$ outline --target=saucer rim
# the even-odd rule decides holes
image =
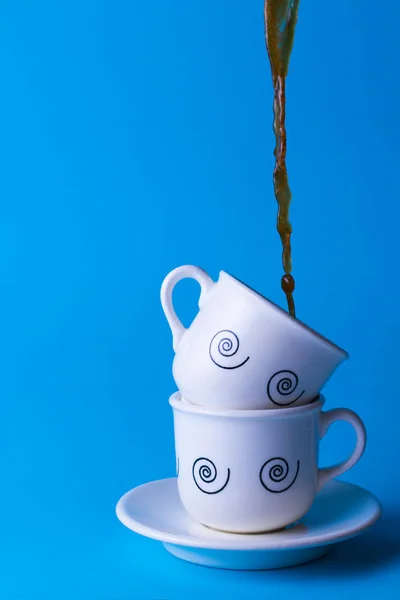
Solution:
[[[375,506],[369,519],[362,523],[345,530],[341,529],[335,533],[327,532],[317,535],[308,535],[302,539],[296,538],[277,539],[278,532],[274,532],[274,541],[268,540],[268,533],[252,534],[238,534],[214,530],[215,538],[209,540],[170,533],[153,528],[143,524],[131,517],[126,510],[126,505],[139,490],[169,481],[177,481],[176,477],[156,480],[142,484],[128,491],[121,497],[116,506],[116,516],[124,526],[138,534],[164,543],[187,547],[213,550],[252,551],[270,551],[298,549],[321,546],[340,542],[351,538],[368,529],[378,521],[382,513],[382,506],[378,499],[370,492],[361,486],[336,479],[328,482],[325,488],[343,488],[350,487],[359,489],[372,500]],[[234,535],[236,539],[226,539],[230,535]],[[243,535],[243,540],[239,541],[236,537]],[[220,534],[224,539],[218,539],[218,534]]]

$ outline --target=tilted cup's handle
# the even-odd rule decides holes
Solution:
[[[177,316],[173,306],[172,297],[172,293],[175,286],[180,280],[187,278],[191,278],[196,280],[200,284],[201,290],[199,301],[200,309],[205,296],[215,284],[215,283],[203,269],[192,265],[185,265],[177,268],[170,272],[164,280],[161,289],[161,304],[172,332],[173,338],[173,349],[176,352],[179,343],[186,330]]]
[[[352,453],[346,460],[331,467],[319,469],[318,491],[330,480],[344,473],[356,464],[361,457],[365,449],[367,439],[365,426],[359,416],[354,412],[347,409],[339,408],[320,413],[320,438],[323,438],[332,424],[338,421],[345,421],[351,424],[355,430],[357,437],[356,445]]]

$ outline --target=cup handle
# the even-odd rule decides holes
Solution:
[[[173,348],[176,353],[178,345],[186,330],[176,314],[173,306],[172,297],[172,293],[175,286],[181,279],[191,278],[195,280],[200,284],[201,290],[199,301],[199,309],[201,307],[205,297],[215,283],[205,271],[197,266],[189,265],[185,265],[177,268],[170,272],[163,281],[161,289],[161,301],[162,307],[172,332],[173,338]]]
[[[355,430],[357,437],[355,448],[350,456],[345,460],[333,466],[319,469],[318,491],[330,480],[344,473],[356,464],[361,457],[365,449],[367,439],[365,426],[360,418],[354,411],[342,408],[327,411],[321,413],[320,419],[320,438],[323,438],[332,424],[338,421],[345,421],[351,424]]]

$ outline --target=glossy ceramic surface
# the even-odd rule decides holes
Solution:
[[[186,265],[173,270],[164,280],[161,291],[161,302],[173,335],[174,350],[173,375],[178,388],[189,402],[208,407],[235,409],[271,409],[306,404],[315,398],[338,365],[347,358],[347,353],[229,274],[221,270],[218,281],[214,282],[205,271],[196,266]],[[188,330],[183,326],[174,309],[172,298],[173,289],[180,280],[193,277],[200,285],[199,311]]]
[[[354,412],[342,408],[322,412],[323,398],[308,405],[291,408],[257,411],[204,409],[182,401],[180,394],[176,393],[169,399],[174,415],[174,431],[178,478],[178,489],[183,506],[193,519],[207,526],[224,531],[240,533],[255,533],[275,530],[292,524],[302,517],[310,508],[318,491],[331,479],[340,475],[349,469],[360,459],[366,444],[365,426]],[[345,420],[354,427],[356,434],[356,445],[344,461],[331,467],[319,468],[318,463],[319,444],[333,422]]]
[[[306,563],[326,554],[332,545],[361,533],[376,522],[381,513],[380,504],[372,494],[358,486],[335,480],[329,482],[317,496],[313,505],[306,515],[295,525],[283,530],[266,534],[234,534],[218,532],[193,521],[184,509],[179,497],[176,477],[153,482],[137,487],[123,496],[118,503],[116,510],[119,520],[131,530],[142,535],[162,542],[169,552],[182,559],[201,565],[220,568],[253,570],[280,568]]]

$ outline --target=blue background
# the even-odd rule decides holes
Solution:
[[[174,475],[175,466],[169,396],[173,392],[171,335],[158,301],[162,278],[179,263],[200,264],[215,278],[222,267],[283,306],[279,239],[275,230],[276,205],[273,195],[272,87],[263,36],[262,1],[148,2],[64,1],[6,1],[0,7],[0,61],[2,85],[0,118],[1,198],[0,239],[1,376],[2,416],[0,424],[1,508],[0,598],[9,599],[167,600],[207,594],[208,598],[301,598],[313,594],[397,598],[400,583],[399,376],[398,242],[399,82],[398,1],[386,0],[384,10],[371,0],[302,1],[288,84],[288,165],[292,190],[293,256],[298,317],[348,350],[352,359],[342,366],[326,388],[328,407],[346,406],[358,411],[366,423],[370,440],[364,457],[347,478],[371,490],[384,502],[385,518],[364,536],[344,543],[329,557],[310,566],[277,572],[257,573],[216,572],[181,562],[166,554],[160,544],[136,536],[118,523],[113,510],[120,496],[138,483]],[[322,446],[324,464],[343,458],[353,442],[351,430],[337,424]],[[198,290],[194,282],[182,282],[175,298],[185,324],[195,315]]]

